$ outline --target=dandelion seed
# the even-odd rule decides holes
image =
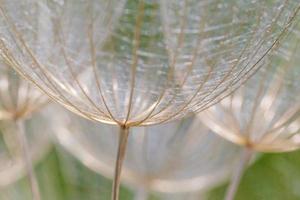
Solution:
[[[113,200],[118,199],[119,180],[129,128],[135,126],[157,124],[181,118],[189,113],[201,111],[215,103],[218,96],[229,94],[261,67],[264,60],[291,25],[299,8],[297,1],[286,1],[278,0],[270,2],[252,1],[221,1],[217,0],[201,2],[197,0],[175,1],[160,0],[118,1],[95,0],[87,1],[76,0],[54,1],[38,1],[0,0],[0,34],[2,39],[0,45],[2,57],[21,74],[29,79],[53,99],[72,111],[88,119],[118,125],[120,129],[120,147],[117,162],[113,193]]]

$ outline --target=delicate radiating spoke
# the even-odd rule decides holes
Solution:
[[[284,1],[277,1],[266,3],[215,0],[204,2],[194,0],[178,1],[154,1],[142,0],[135,2],[130,0],[124,1],[74,2],[64,1],[60,4],[55,1],[20,2],[1,0],[1,27],[2,55],[7,62],[36,84],[51,97],[73,111],[90,119],[118,124],[125,122],[131,126],[159,123],[181,117],[191,111],[201,111],[217,101],[218,97],[234,90],[260,67],[267,58],[269,53],[280,40],[283,34],[292,25],[299,8],[298,2]],[[33,6],[30,14],[25,11]],[[17,14],[13,9],[20,9]]]

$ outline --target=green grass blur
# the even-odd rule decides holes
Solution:
[[[110,200],[111,181],[96,173],[91,171],[85,167],[79,162],[62,149],[56,147],[38,164],[36,168],[43,200]],[[300,200],[300,151],[295,152],[278,154],[268,154],[262,155],[258,161],[248,168],[243,178],[236,196],[236,200]],[[31,200],[28,179],[24,178],[17,183],[7,188],[0,189],[0,200]],[[222,200],[227,185],[223,185],[217,187],[211,191],[208,196],[208,200]],[[122,187],[120,195],[121,200],[129,200],[134,199],[134,192],[128,188]],[[154,193],[148,200],[160,200]]]

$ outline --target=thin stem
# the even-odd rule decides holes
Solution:
[[[30,184],[33,200],[41,200],[40,192],[36,175],[34,171],[32,160],[29,151],[28,143],[25,132],[24,121],[19,119],[19,120],[16,121],[17,129],[17,134],[18,138],[22,151],[26,169]]]
[[[240,161],[235,172],[233,173],[232,178],[230,182],[230,184],[226,192],[226,194],[224,199],[227,200],[233,200],[237,191],[239,185],[244,172],[253,154],[253,151],[250,149],[246,147],[241,154]]]
[[[118,151],[116,160],[114,176],[112,192],[112,200],[118,200],[119,198],[120,179],[121,175],[122,167],[123,162],[125,157],[127,144],[129,133],[129,128],[124,126],[120,126],[119,138]]]

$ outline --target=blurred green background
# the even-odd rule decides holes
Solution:
[[[111,181],[89,170],[69,154],[60,147],[53,147],[51,151],[36,167],[43,200],[102,200],[110,199]],[[259,159],[251,166],[247,170],[242,180],[237,194],[236,199],[241,200],[295,200],[300,199],[300,151],[281,154],[266,154],[259,156]],[[16,199],[31,199],[30,195],[30,191],[27,178],[23,178],[18,183],[7,188],[2,188],[0,194],[1,199],[8,199],[12,200]],[[222,200],[226,188],[225,184],[215,188],[209,192],[206,199],[213,200]],[[123,187],[121,190],[121,200],[129,200],[134,199],[134,192],[132,189]],[[149,200],[160,200],[160,195],[154,193],[150,195]]]

